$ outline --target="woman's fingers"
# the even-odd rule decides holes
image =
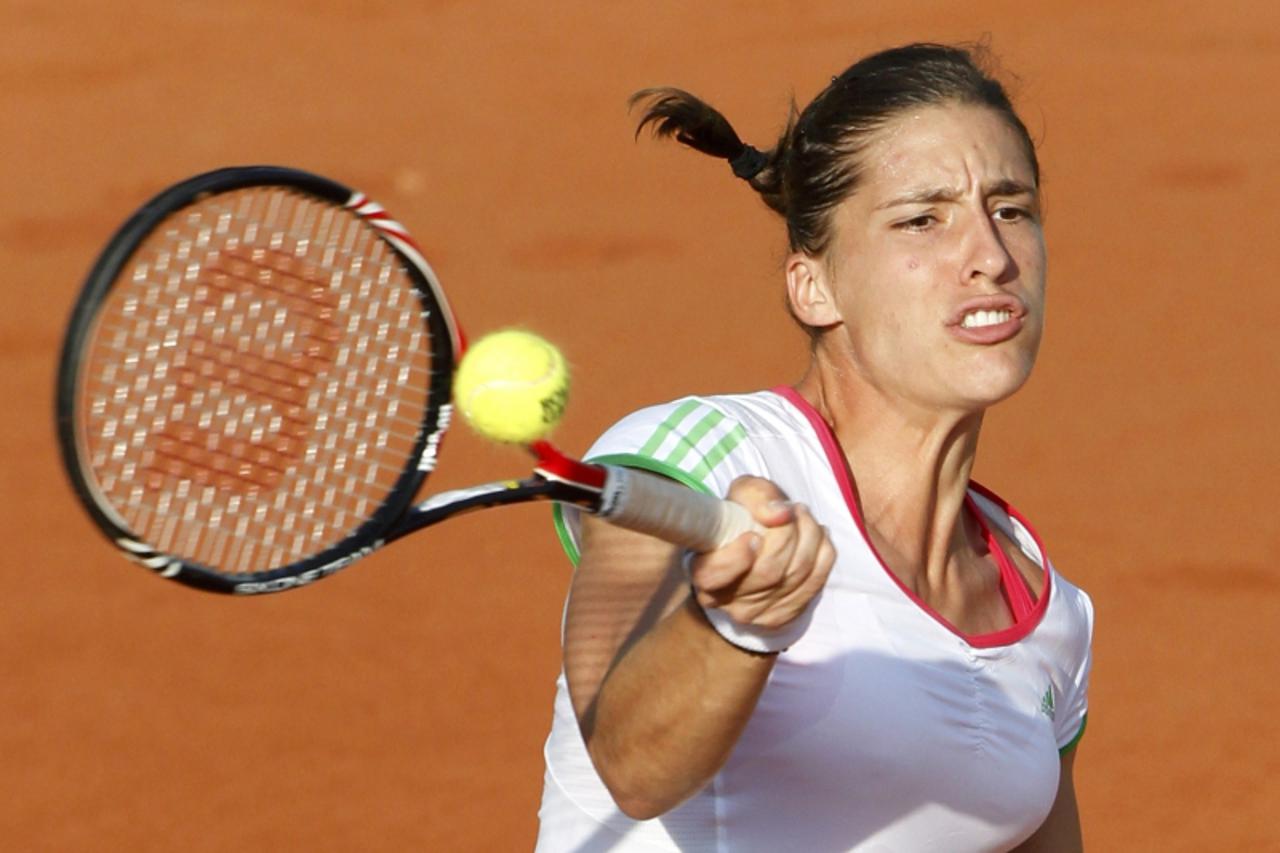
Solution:
[[[727,498],[744,506],[764,531],[755,531],[744,534],[720,549],[695,557],[690,565],[691,579],[695,588],[700,594],[700,601],[707,606],[718,606],[717,602],[732,600],[755,567],[763,548],[776,549],[776,544],[766,541],[776,539],[775,529],[789,523],[795,517],[783,491],[770,481],[755,477],[740,477],[731,484]],[[757,580],[749,589],[759,584]]]
[[[747,532],[728,544],[712,552],[695,557],[690,565],[690,575],[695,588],[713,597],[731,597],[750,571],[763,541],[763,536],[755,532]]]

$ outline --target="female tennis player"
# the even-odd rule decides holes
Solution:
[[[721,114],[688,93],[670,89],[642,91],[643,126],[722,159],[786,220],[790,246],[785,278],[790,311],[812,338],[810,365],[796,385],[748,394],[689,398],[635,412],[606,432],[588,455],[649,470],[746,505],[760,527],[717,551],[694,557],[662,542],[565,511],[559,521],[566,548],[578,562],[564,625],[564,664],[549,741],[539,851],[902,851],[1079,850],[1081,833],[1072,780],[1076,743],[1084,729],[1093,614],[1088,597],[1056,572],[1032,526],[1004,500],[970,480],[984,413],[1022,387],[1035,363],[1044,317],[1045,261],[1035,147],[1004,91],[974,51],[920,43],[872,55],[847,69],[791,120],[772,151],[745,146]]]

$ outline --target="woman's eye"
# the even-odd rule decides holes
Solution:
[[[1014,222],[1029,218],[1029,213],[1025,208],[1007,206],[998,208],[994,212],[994,216],[998,221],[1005,222]]]
[[[912,231],[919,231],[924,230],[934,225],[937,221],[936,217],[931,214],[922,214],[898,223],[897,227],[901,229]]]

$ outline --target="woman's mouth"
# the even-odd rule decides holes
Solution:
[[[999,343],[1014,337],[1021,331],[1026,310],[1020,301],[1010,296],[990,296],[974,299],[960,306],[946,326],[953,336],[966,343],[984,345]]]

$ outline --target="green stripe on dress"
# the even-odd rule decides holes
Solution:
[[[1080,726],[1073,738],[1065,745],[1059,749],[1060,756],[1072,751],[1076,747],[1083,736],[1088,723],[1088,713],[1082,716]]]
[[[573,566],[577,566],[580,560],[580,552],[569,530],[567,521],[564,516],[564,506],[559,503],[552,503],[553,524],[560,543]]]
[[[679,467],[681,462],[705,435],[724,419],[724,414],[717,410],[711,410],[685,435],[679,436],[677,445],[664,461],[667,465]]]
[[[739,423],[729,432],[720,439],[703,458],[699,464],[689,472],[690,476],[698,482],[703,482],[709,473],[726,457],[731,453],[746,436],[746,429]]]
[[[652,457],[668,435],[690,414],[702,405],[696,400],[689,400],[676,408],[674,412],[656,428],[654,432],[637,453],[642,456]]]

